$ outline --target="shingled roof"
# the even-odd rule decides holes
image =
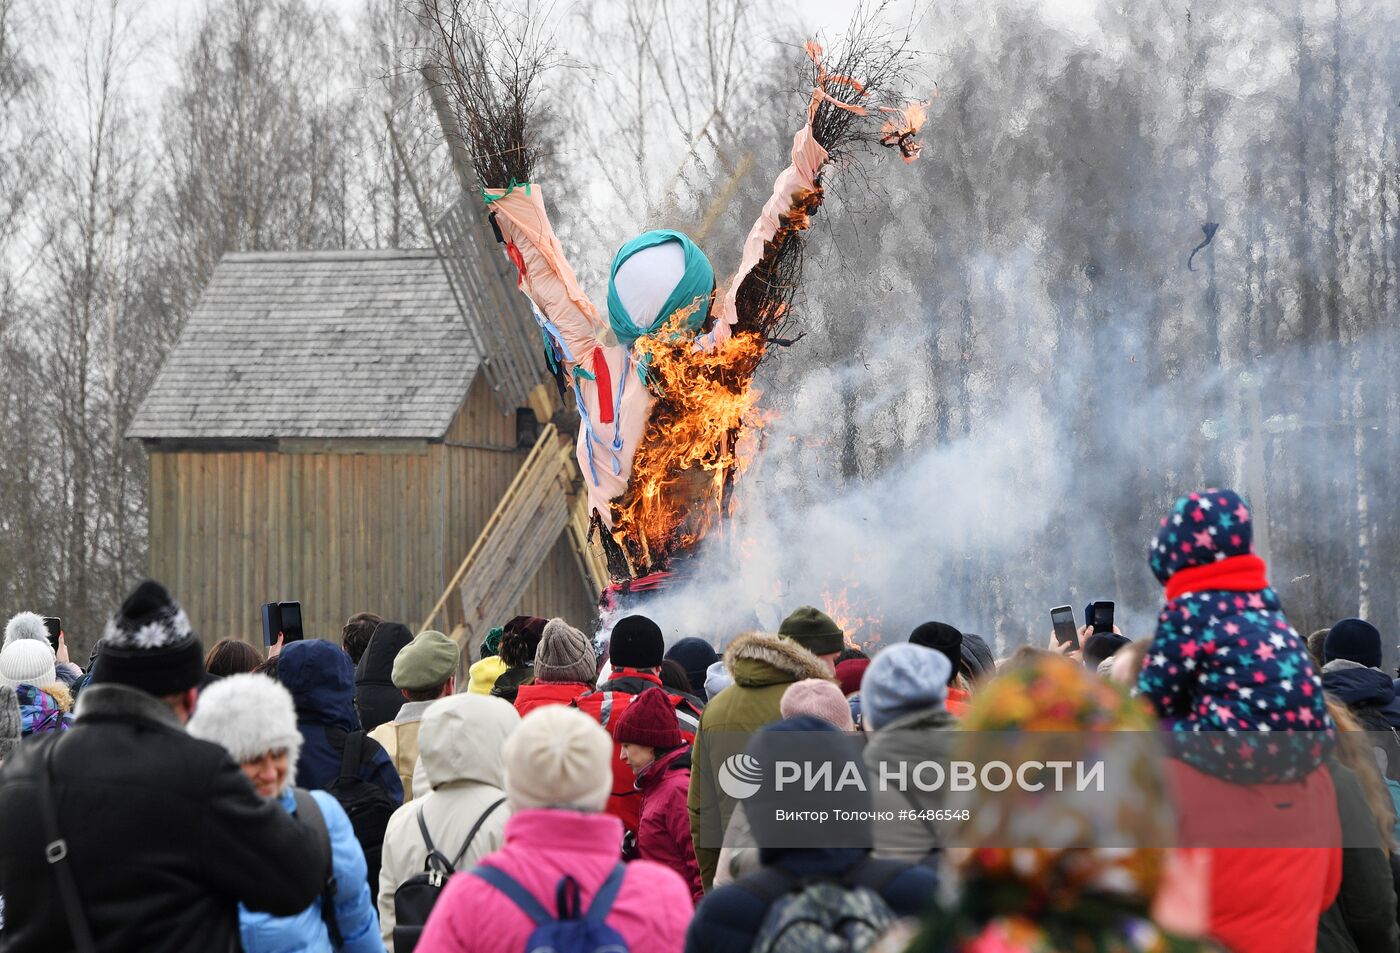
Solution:
[[[129,437],[148,439],[366,438],[434,438],[442,436],[465,397],[481,362],[440,262],[433,250],[231,253],[220,261],[203,295],[127,432]]]

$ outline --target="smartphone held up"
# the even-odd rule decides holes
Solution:
[[[1080,650],[1078,629],[1075,623],[1072,605],[1063,605],[1051,609],[1051,619],[1055,638],[1062,645],[1069,645],[1072,650]]]
[[[261,608],[263,634],[265,645],[270,646],[277,642],[280,633],[284,644],[304,639],[301,604],[299,600],[265,603]]]
[[[43,621],[48,634],[48,640],[53,650],[57,653],[62,632],[62,622],[60,617],[43,617]]]

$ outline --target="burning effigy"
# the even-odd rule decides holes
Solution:
[[[587,491],[593,537],[601,542],[613,580],[636,587],[664,573],[725,517],[744,458],[745,438],[760,422],[755,372],[786,331],[802,269],[803,235],[824,202],[823,177],[837,160],[848,161],[856,143],[895,149],[907,163],[917,158],[926,104],[880,104],[897,75],[898,53],[882,56],[856,41],[830,70],[820,44],[805,44],[812,88],[804,122],[793,137],[789,164],[777,176],[770,196],[744,240],[739,265],[730,279],[718,281],[706,252],[682,231],[650,230],[624,243],[613,258],[602,305],[585,293],[549,219],[545,187],[534,178],[536,151],[528,140],[530,97],[528,89],[488,90],[485,70],[457,69],[449,82],[474,154],[495,160],[478,164],[485,213],[516,272],[518,289],[527,297],[561,389],[578,407],[577,457]],[[856,77],[850,67],[864,68],[868,75]]]

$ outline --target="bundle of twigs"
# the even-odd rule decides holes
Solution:
[[[824,62],[820,54],[805,57],[801,74],[803,90],[821,89],[824,95],[816,100],[811,123],[814,139],[828,152],[829,162],[846,163],[859,151],[882,145],[881,125],[870,117],[868,106],[896,99],[900,82],[914,62],[911,29],[894,30],[884,25],[889,0],[872,6],[860,4],[850,22],[836,57]],[[818,175],[818,189],[798,193],[787,213],[779,217],[780,228],[766,246],[763,258],[741,283],[736,296],[737,330],[753,330],[768,340],[787,336],[792,307],[802,272],[804,245],[801,235],[825,200]],[[862,110],[844,109],[838,103]]]
[[[525,4],[523,8],[508,10],[498,3],[479,0],[415,0],[411,8],[431,38],[426,58],[439,69],[482,188],[502,189],[529,181],[542,152],[540,125],[544,116],[540,97],[543,74],[560,59],[542,25],[549,17]]]

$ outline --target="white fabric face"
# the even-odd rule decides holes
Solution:
[[[613,280],[618,296],[635,326],[642,328],[649,326],[654,322],[661,309],[684,276],[685,266],[684,252],[679,242],[667,241],[637,252],[618,268]]]

